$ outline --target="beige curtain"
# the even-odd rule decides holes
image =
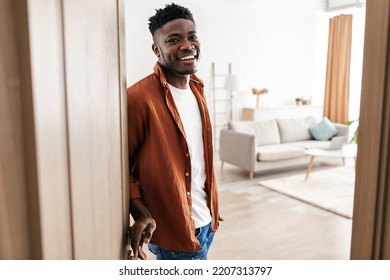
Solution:
[[[349,106],[349,92],[350,70],[351,45],[352,31],[352,15],[341,15],[330,19],[329,24],[328,55],[327,62],[326,79],[324,103],[324,116],[326,116],[333,122],[343,123],[348,120]]]

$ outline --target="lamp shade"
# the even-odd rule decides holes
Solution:
[[[238,90],[242,89],[242,81],[240,76],[236,74],[228,74],[226,78],[224,88],[231,91]]]

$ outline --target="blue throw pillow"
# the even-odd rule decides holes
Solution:
[[[315,125],[311,127],[309,127],[309,131],[312,137],[317,140],[321,140],[323,141],[328,140],[337,134],[337,129],[335,125],[325,116],[320,122]]]

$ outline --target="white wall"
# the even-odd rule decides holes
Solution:
[[[211,74],[211,63],[216,62],[221,71],[227,71],[227,63],[232,62],[233,73],[241,74],[246,88],[237,94],[236,107],[255,107],[256,101],[250,90],[253,87],[265,87],[269,89],[269,93],[265,97],[269,106],[293,105],[295,97],[311,98],[314,105],[322,105],[323,101],[325,77],[329,18],[338,13],[325,13],[325,0],[280,0],[276,1],[266,0],[200,0],[196,1],[184,0],[178,0],[174,2],[187,7],[193,12],[197,25],[202,47],[202,58],[198,74],[204,81],[210,103],[212,99]],[[154,14],[154,10],[162,7],[171,1],[153,0],[147,1],[126,1],[127,75],[129,85],[151,72],[156,60],[151,49],[152,40],[147,25],[148,17]],[[364,27],[364,9],[352,9],[363,16],[363,25],[354,21],[354,33],[363,34],[363,30],[355,30],[355,27]],[[351,98],[355,101],[360,98],[360,80],[356,86],[351,85],[351,94],[358,94],[359,98]],[[361,77],[361,60],[356,65],[353,59],[352,68],[358,72]],[[353,38],[353,43],[360,43],[362,38]],[[352,51],[358,55],[362,55],[360,51]],[[355,79],[351,78],[352,84]]]

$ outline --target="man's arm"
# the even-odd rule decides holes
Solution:
[[[138,259],[138,258],[143,260],[146,259],[146,256],[141,247],[142,247],[143,243],[147,244],[150,240],[156,227],[156,222],[152,217],[150,213],[143,203],[141,199],[137,198],[130,200],[130,212],[136,222],[131,226],[131,245],[135,258]]]
[[[156,224],[150,213],[142,201],[139,180],[133,173],[137,160],[136,156],[140,147],[144,141],[145,133],[145,119],[146,119],[144,106],[141,105],[136,95],[132,94],[128,92],[127,96],[128,120],[128,141],[129,163],[129,184],[130,206],[130,213],[134,219],[135,223],[131,227],[130,233],[131,239],[131,245],[135,259],[146,259],[146,255],[140,248],[143,243],[147,243],[149,242],[156,227]]]

